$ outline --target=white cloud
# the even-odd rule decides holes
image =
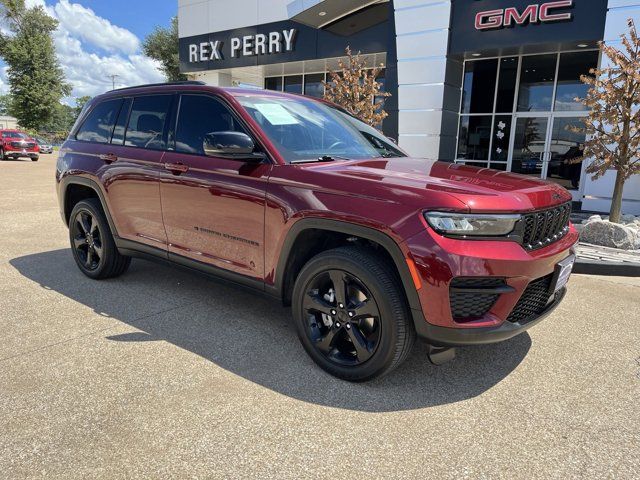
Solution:
[[[8,94],[9,90],[9,86],[7,82],[7,68],[9,67],[4,66],[0,68],[0,95]]]
[[[36,6],[39,6],[46,7],[45,2],[44,0],[26,0],[25,3],[26,7],[28,8],[32,8]]]
[[[43,6],[51,16],[59,20],[59,27],[54,33],[54,41],[59,60],[68,82],[73,86],[72,97],[78,97],[86,95],[95,96],[112,88],[111,75],[116,75],[116,87],[130,86],[147,83],[161,82],[165,79],[159,70],[159,64],[142,54],[140,48],[140,39],[128,30],[114,25],[106,19],[98,16],[91,10],[77,3],[72,3],[68,0],[59,0],[55,5],[47,6],[43,0],[25,0],[28,7]],[[91,52],[86,49],[87,44],[93,46],[95,50],[102,53]],[[0,91],[4,83],[0,76]],[[65,99],[73,105],[73,98]]]
[[[114,25],[107,20],[96,15],[92,10],[77,3],[71,3],[67,0],[60,0],[54,7],[55,15],[60,23],[69,34],[107,52],[122,52],[126,54],[133,54],[140,50],[140,42],[137,36],[128,30]]]

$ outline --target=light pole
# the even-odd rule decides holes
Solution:
[[[112,74],[107,76],[112,80],[112,89],[115,89],[115,79],[120,76],[117,74]]]

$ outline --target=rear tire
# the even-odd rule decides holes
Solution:
[[[409,309],[395,268],[384,259],[361,247],[341,247],[321,253],[310,260],[302,269],[295,283],[293,294],[293,316],[299,337],[306,351],[321,368],[338,378],[355,382],[367,381],[389,373],[405,360],[414,344],[416,335]]]
[[[107,221],[98,200],[90,198],[77,203],[70,214],[69,231],[72,253],[78,267],[85,275],[93,279],[103,279],[116,277],[125,273],[130,264],[131,258],[120,254],[116,246]]]
[[[4,151],[4,149],[0,148],[0,161],[2,161],[6,159]]]
[[[39,157],[31,157],[31,159],[34,163],[35,162],[39,160]]]

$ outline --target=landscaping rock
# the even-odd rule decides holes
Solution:
[[[584,222],[582,223],[589,223],[595,221],[601,221],[603,220],[601,216],[599,215],[592,215]]]
[[[627,250],[633,250],[640,247],[640,234],[637,229],[625,225],[613,223],[606,221],[599,220],[594,220],[584,225],[580,233],[580,240],[587,243]]]

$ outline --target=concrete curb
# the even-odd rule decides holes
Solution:
[[[627,262],[614,262],[598,261],[582,259],[578,257],[573,268],[573,273],[594,275],[615,276],[640,277],[640,264],[636,264]]]

